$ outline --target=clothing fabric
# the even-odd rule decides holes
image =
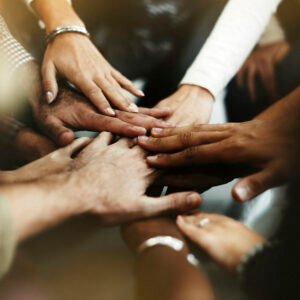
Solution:
[[[250,1],[240,0],[230,0],[226,6],[213,31],[192,65],[187,72],[180,84],[192,84],[200,86],[207,89],[216,97],[227,85],[237,72],[256,44],[267,25],[271,17],[275,12],[281,0],[254,0]]]
[[[8,271],[13,259],[16,242],[15,241],[15,236],[13,222],[10,207],[8,201],[0,196],[0,280],[4,275]]]
[[[289,203],[284,215],[281,225],[279,229],[270,242],[274,245],[265,248],[265,250],[254,257],[248,262],[244,272],[241,284],[243,288],[252,299],[257,300],[271,300],[294,299],[300,299],[300,288],[299,284],[300,272],[299,263],[300,265],[300,243],[299,239],[300,229],[299,216],[300,208],[299,201],[300,191],[298,181],[291,186],[286,200]]]

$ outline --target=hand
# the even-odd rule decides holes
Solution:
[[[238,84],[242,87],[247,86],[249,92],[252,100],[255,101],[256,99],[256,80],[258,76],[261,79],[265,89],[273,102],[278,100],[278,94],[276,78],[276,66],[280,63],[290,50],[290,45],[286,42],[277,42],[272,44],[264,46],[259,47],[253,51],[239,72],[237,76],[237,80]]]
[[[167,109],[152,109],[140,108],[140,113],[130,113],[116,110],[116,117],[111,117],[100,114],[96,111],[93,105],[88,102],[82,97],[76,93],[66,89],[63,89],[59,92],[56,103],[49,105],[40,99],[33,107],[34,114],[36,122],[43,132],[53,140],[57,144],[63,146],[71,143],[74,139],[74,134],[73,130],[77,130],[108,131],[119,135],[133,137],[140,135],[145,135],[147,131],[154,127],[170,127],[171,125],[157,118],[163,118],[169,115],[170,111]]]
[[[48,149],[46,149],[47,153],[51,152],[50,154],[44,156],[44,155],[39,156],[38,159],[22,167],[12,171],[8,171],[0,172],[0,179],[1,183],[20,183],[29,182],[41,179],[48,176],[57,174],[67,172],[72,168],[73,156],[89,144],[91,140],[88,138],[81,138],[76,140],[68,146],[57,150],[52,152]],[[24,149],[24,144],[26,149],[26,143],[22,143]],[[42,141],[37,139],[37,143]],[[43,145],[39,144],[40,148]],[[28,134],[31,134],[30,130]],[[36,150],[35,148],[32,149]]]
[[[258,244],[266,243],[266,240],[261,236],[252,230],[240,223],[227,217],[220,215],[204,213],[199,213],[199,214],[184,217],[180,216],[177,219],[177,224],[182,233],[194,242],[210,256],[216,262],[230,271],[234,271],[240,262],[243,255]],[[204,218],[208,218],[209,222],[202,227],[199,227],[199,221]]]
[[[160,138],[139,139],[139,145],[149,151],[170,152],[177,152],[172,154],[161,154],[157,156],[147,158],[148,163],[153,167],[164,168],[190,166],[199,166],[213,164],[249,166],[248,176],[239,181],[233,188],[233,197],[239,201],[246,201],[251,199],[270,188],[289,182],[297,177],[298,171],[300,146],[298,136],[300,128],[299,115],[299,107],[300,89],[297,90],[271,107],[252,121],[238,124],[204,125],[186,128],[168,129],[160,131],[154,131],[156,137],[160,136]]]
[[[189,125],[196,124],[208,123],[211,116],[213,105],[214,100],[212,95],[206,90],[200,87],[192,85],[182,85],[174,94],[167,98],[161,101],[156,107],[161,108],[167,107],[171,109],[174,113],[166,120],[173,123],[178,126],[185,126]]]
[[[29,128],[22,128],[18,133],[15,138],[14,143],[14,155],[23,163],[27,163],[33,161],[42,157],[48,154],[53,151],[57,148],[54,143],[46,137],[36,132]]]
[[[154,171],[148,167],[145,161],[145,153],[140,147],[136,146],[130,148],[132,142],[126,139],[122,139],[115,143],[109,146],[112,136],[108,133],[102,133],[78,155],[74,161],[73,169],[67,184],[67,188],[73,196],[74,200],[82,204],[81,209],[85,208],[85,211],[95,213],[99,215],[103,224],[119,224],[123,222],[127,222],[142,218],[147,218],[166,213],[182,211],[188,211],[199,206],[200,202],[200,196],[195,193],[188,192],[169,195],[165,197],[157,198],[149,197],[145,194],[147,189],[154,179]]]
[[[123,91],[126,90],[136,96],[140,97],[145,94],[136,88],[132,83],[109,64],[89,39],[83,35],[68,33],[56,37],[48,46],[45,53],[42,70],[44,87],[49,104],[56,99],[58,92],[58,87],[56,77],[57,73],[72,83],[82,91],[87,98],[89,98],[96,108],[102,113],[109,116],[115,116],[115,112],[111,107],[110,103],[121,110],[129,112],[138,112],[138,108]]]

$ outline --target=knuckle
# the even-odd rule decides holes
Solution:
[[[189,146],[191,141],[192,136],[191,132],[186,132],[182,133],[178,136],[179,140],[183,147],[184,146]]]
[[[186,149],[183,152],[183,157],[187,159],[194,159],[196,157],[197,153],[197,147],[190,147]]]

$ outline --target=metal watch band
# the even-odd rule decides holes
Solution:
[[[67,33],[77,33],[90,37],[90,34],[85,27],[81,26],[74,25],[71,25],[67,26],[63,26],[55,28],[52,32],[50,32],[46,38],[46,43],[49,44],[56,36]]]

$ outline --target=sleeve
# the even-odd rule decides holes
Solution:
[[[35,60],[24,48],[12,35],[9,30],[6,24],[4,19],[0,15],[0,59],[2,71],[10,73],[5,75],[6,79],[10,75],[14,73],[19,67],[28,62]]]
[[[181,84],[191,84],[200,86],[209,90],[215,98],[226,86],[229,82],[238,71],[258,41],[267,25],[271,17],[275,12],[281,0],[230,0],[226,6],[207,41],[182,80]]]
[[[299,284],[298,282],[300,274],[299,269],[299,243],[294,239],[291,244],[286,240],[279,242],[274,242],[271,247],[267,247],[261,252],[248,261],[240,277],[240,283],[241,287],[251,299],[260,300],[298,299],[300,292]]]
[[[7,201],[0,196],[0,280],[4,275],[8,271],[13,259],[14,255],[15,245],[16,245],[15,236],[12,218],[8,201]]]

